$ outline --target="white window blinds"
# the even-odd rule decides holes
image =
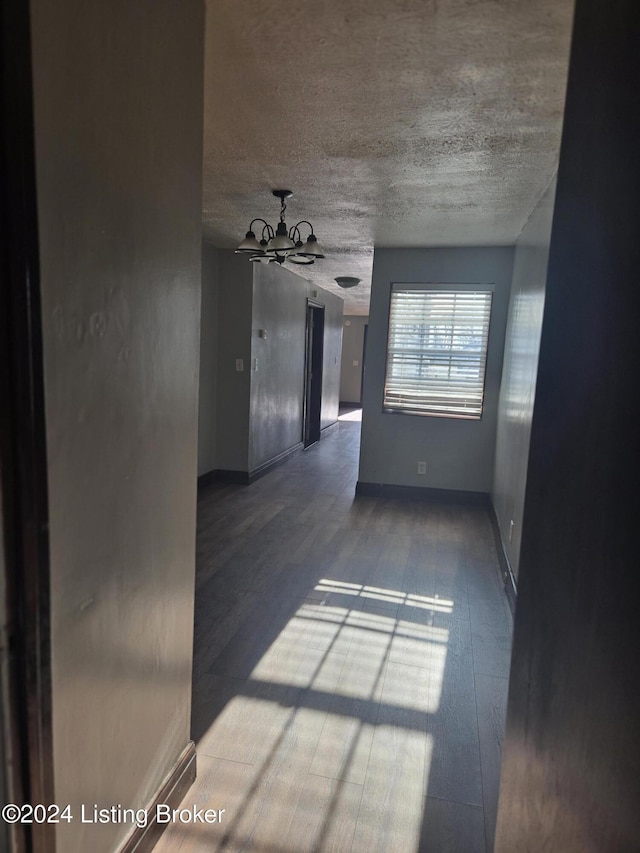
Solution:
[[[384,402],[384,411],[479,419],[482,413],[485,373],[492,294],[490,290],[481,291],[446,289],[407,289],[394,285],[391,295]]]

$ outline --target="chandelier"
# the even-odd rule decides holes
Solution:
[[[302,220],[288,230],[285,222],[286,200],[294,194],[289,190],[276,190],[271,191],[281,202],[280,217],[276,230],[262,218],[253,219],[243,240],[236,249],[236,253],[249,255],[249,260],[253,262],[267,263],[276,262],[281,264],[287,261],[291,263],[308,265],[313,264],[315,260],[324,258],[323,250],[317,240],[310,222]],[[258,242],[254,229],[254,223],[263,223],[261,238]],[[310,232],[304,244],[301,236],[300,226],[308,226]]]

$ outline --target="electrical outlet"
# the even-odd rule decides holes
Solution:
[[[420,475],[426,475],[426,461],[418,461],[417,466],[417,473]]]

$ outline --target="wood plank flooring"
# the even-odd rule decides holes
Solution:
[[[359,423],[341,422],[338,430],[249,487],[213,484],[199,497],[192,727],[198,753],[198,778],[182,805],[226,809],[219,824],[171,824],[155,849],[160,853],[215,851],[262,853],[303,853],[307,851],[429,853],[489,853],[493,846],[511,638],[511,618],[500,580],[490,523],[485,509],[353,496],[358,463]]]

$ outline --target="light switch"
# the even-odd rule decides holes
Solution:
[[[353,366],[355,367],[359,366],[359,362],[358,360],[354,360],[353,362]]]
[[[236,359],[235,362],[235,367],[237,372],[241,372],[244,371],[244,366],[243,359]]]

